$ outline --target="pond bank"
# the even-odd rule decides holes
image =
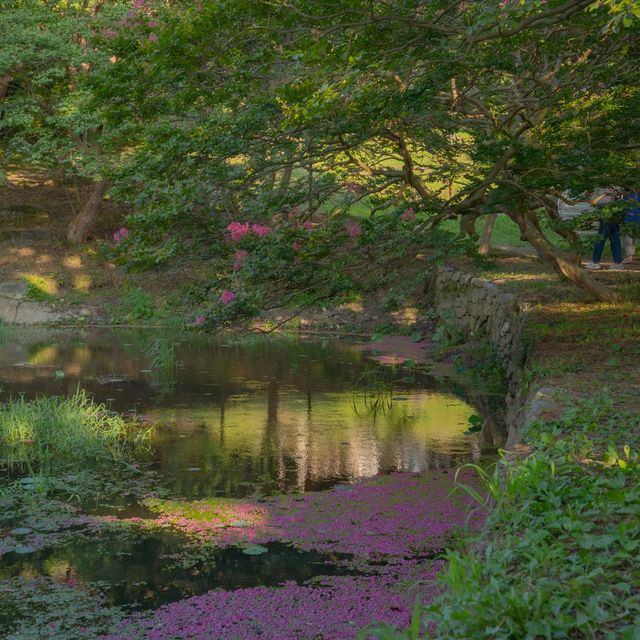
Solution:
[[[623,375],[634,388],[627,366],[637,373],[640,333],[625,304],[612,309],[598,304],[587,307],[556,302],[522,306],[514,304],[513,292],[459,271],[442,270],[431,289],[448,333],[450,349],[478,365],[478,345],[489,345],[495,359],[484,363],[490,376],[496,359],[502,364],[509,389],[509,446],[520,455],[509,455],[480,476],[493,505],[485,528],[447,556],[446,591],[436,600],[423,606],[424,622],[436,630],[433,637],[450,639],[491,638],[498,640],[517,638],[619,638],[634,640],[640,636],[640,597],[634,586],[639,582],[640,514],[640,420],[637,396],[620,386]],[[614,313],[611,358],[608,365],[612,391],[598,383],[602,366],[602,334],[608,329],[595,318]],[[382,630],[380,637],[412,638],[411,632]],[[501,299],[507,301],[506,309],[495,306]]]

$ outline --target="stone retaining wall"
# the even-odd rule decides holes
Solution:
[[[532,390],[523,386],[526,354],[523,338],[523,332],[526,322],[526,312],[513,294],[504,291],[496,284],[447,267],[440,267],[435,275],[431,289],[436,310],[442,322],[453,336],[458,336],[465,341],[473,339],[490,344],[506,372],[506,382],[507,394],[505,399],[506,411],[505,415],[507,447],[517,444],[523,426],[532,422],[536,417],[531,413],[534,406],[540,407],[538,390]]]

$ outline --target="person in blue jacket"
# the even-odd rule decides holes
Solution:
[[[640,192],[634,190],[627,192],[624,196],[624,200],[629,203],[625,214],[624,223],[638,225],[640,222]],[[625,258],[623,259],[623,263],[629,263],[632,261],[635,254],[635,237],[628,235],[622,236]]]
[[[601,268],[600,262],[607,240],[609,240],[614,263],[611,265],[610,269],[615,270],[620,270],[624,269],[622,254],[622,248],[620,234],[620,226],[619,222],[608,220],[600,220],[599,224],[598,233],[600,239],[595,245],[593,251],[592,260],[585,265],[586,269],[596,270]],[[596,199],[592,200],[593,204],[600,205],[607,204],[616,200],[619,196],[617,190],[610,190],[605,192],[601,192]]]

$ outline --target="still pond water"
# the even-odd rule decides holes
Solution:
[[[261,336],[212,338],[195,334],[168,334],[146,331],[93,331],[79,332],[21,332],[0,345],[0,397],[73,394],[80,387],[115,412],[134,413],[157,426],[151,442],[151,467],[172,497],[186,500],[216,497],[255,498],[286,492],[324,490],[353,480],[396,471],[422,471],[447,468],[479,458],[486,452],[477,437],[464,434],[475,411],[466,401],[464,390],[415,368],[382,368],[346,341],[323,339],[304,340]],[[150,607],[210,589],[277,584],[285,580],[303,582],[315,575],[336,573],[321,554],[297,551],[274,543],[264,555],[248,556],[237,549],[218,550],[205,570],[176,567],[167,562],[183,545],[179,536],[155,533],[142,538],[82,540],[23,554],[9,553],[0,559],[0,578],[47,576],[63,580],[70,575],[83,584],[99,582],[110,603]],[[143,514],[144,508],[128,504],[125,515]],[[110,512],[107,505],[94,505],[94,513]]]

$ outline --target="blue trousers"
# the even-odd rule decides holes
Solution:
[[[622,263],[622,250],[620,236],[620,225],[616,223],[600,221],[599,226],[598,233],[601,237],[594,247],[592,260],[595,264],[600,262],[607,238],[610,242],[614,263]]]

